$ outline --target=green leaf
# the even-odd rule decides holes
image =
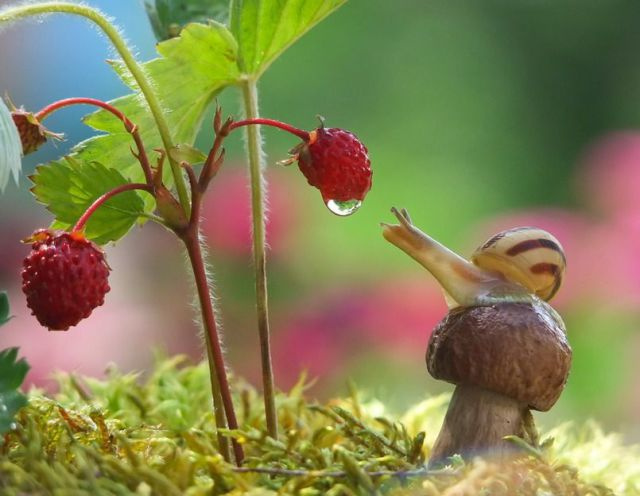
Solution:
[[[239,47],[240,66],[244,72],[257,76],[263,73],[266,69],[281,53],[315,25],[347,1],[345,0],[231,0],[230,15],[230,29],[238,41]]]
[[[228,3],[223,0],[145,0],[145,5],[154,33],[159,40],[165,40],[177,36],[183,26],[191,22],[206,22],[209,20],[215,20],[221,23],[226,22]]]
[[[163,107],[175,143],[193,143],[207,107],[222,88],[237,81],[239,76],[236,60],[237,46],[232,36],[224,26],[215,23],[210,25],[190,24],[182,31],[181,36],[158,44],[157,49],[161,57],[143,64],[146,74],[150,77]],[[74,150],[75,156],[86,162],[97,161],[117,169],[128,179],[138,183],[144,178],[140,165],[131,153],[130,147],[133,143],[131,137],[124,129],[122,123],[106,111],[99,111],[85,117],[85,123],[95,129],[109,134],[91,138],[77,145]],[[132,94],[109,102],[125,113],[138,128],[146,149],[151,158],[153,149],[161,147],[162,143],[151,114],[140,95]],[[128,85],[137,88],[123,64],[113,62],[113,67]],[[147,213],[152,206],[147,204]]]
[[[24,359],[16,361],[18,348],[11,348],[0,351],[0,434],[3,434],[11,430],[14,417],[18,410],[27,404],[27,398],[17,390],[21,385],[30,367]]]
[[[62,160],[37,167],[34,175],[30,177],[34,184],[32,191],[38,200],[46,206],[55,216],[54,228],[66,229],[74,225],[90,205],[100,196],[116,187],[129,182],[121,173],[112,168],[108,168],[98,162],[86,162],[70,156]],[[87,237],[99,244],[115,241],[124,236],[144,212],[144,203],[137,191],[128,191],[112,197],[94,213],[86,225],[85,232]]]
[[[4,192],[12,174],[17,185],[19,176],[21,169],[22,145],[18,131],[14,123],[9,109],[0,97],[0,192]]]
[[[4,324],[11,318],[9,314],[10,310],[7,292],[3,291],[0,294],[0,325]]]

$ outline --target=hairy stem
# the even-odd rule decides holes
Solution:
[[[93,213],[108,200],[116,195],[127,191],[138,190],[146,191],[153,195],[153,190],[151,186],[147,184],[137,183],[128,183],[117,187],[105,193],[96,199],[87,209],[73,227],[71,231],[81,231]]]
[[[261,138],[258,126],[247,126],[247,144],[250,174],[252,211],[253,245],[256,294],[256,302],[261,358],[265,412],[268,434],[276,440],[278,436],[278,427],[275,403],[274,381],[271,358],[266,263],[265,212],[265,182],[261,160]],[[246,119],[251,120],[258,119],[258,95],[255,81],[248,79],[242,83],[242,88]]]
[[[228,428],[220,382],[217,371],[215,361],[215,350],[213,344],[213,340],[209,334],[209,332],[206,328],[204,333],[210,379],[210,385],[212,394],[214,410],[214,416],[218,432],[217,434],[219,449],[224,459],[229,463],[232,461],[231,450],[229,439],[220,433],[220,429]],[[198,238],[200,209],[202,200],[202,194],[196,182],[193,169],[188,165],[186,168],[192,191],[192,203],[191,216],[189,224],[199,243],[203,243]],[[204,249],[200,245],[201,257],[204,265]],[[217,326],[215,326],[215,314],[214,316],[214,330],[217,336]],[[205,322],[203,319],[202,323],[204,326]],[[161,170],[161,160],[159,167]]]
[[[191,222],[188,232],[181,236],[186,248],[192,268],[201,308],[205,339],[208,355],[212,391],[216,413],[216,421],[218,428],[224,428],[224,420],[218,412],[222,411],[220,405],[216,405],[216,397],[221,398],[229,429],[238,429],[238,424],[233,404],[224,361],[221,343],[217,330],[217,326],[201,247],[198,230],[198,224],[199,198],[194,198],[194,208],[196,222]],[[236,462],[239,467],[243,463],[244,455],[241,445],[234,439],[232,441]],[[223,443],[220,450],[224,450]]]
[[[43,120],[57,110],[69,106],[83,104],[97,106],[111,113],[124,123],[125,127],[129,132],[134,127],[133,123],[129,120],[123,112],[109,104],[100,100],[92,98],[75,97],[73,98],[63,99],[52,103],[48,105],[35,114],[37,120],[41,121]]]
[[[108,21],[106,17],[97,10],[84,5],[66,2],[49,2],[37,4],[28,4],[10,8],[0,11],[0,23],[28,17],[52,13],[63,13],[81,16],[95,23],[105,34],[109,39],[120,56],[138,85],[148,105],[157,127],[167,154],[173,146],[171,134],[160,103],[144,71],[133,55],[116,27]],[[180,202],[185,212],[189,213],[190,205],[186,187],[179,165],[175,161],[170,160],[173,175]]]
[[[210,370],[212,374],[212,391],[214,398],[220,394],[229,429],[239,429],[232,400],[222,352],[222,348],[218,334],[202,253],[198,236],[186,236],[184,240],[192,267],[199,297],[205,331],[204,333],[210,362]],[[232,440],[237,466],[241,465],[244,459],[244,454],[242,448],[237,441]],[[216,414],[216,422],[220,420]]]
[[[220,432],[220,429],[224,429],[228,428],[220,386],[218,376],[215,368],[214,357],[214,351],[209,338],[205,337],[206,348],[207,352],[207,358],[209,369],[211,389],[214,407],[214,416],[216,424],[219,450],[226,462],[231,463],[231,447],[229,443],[229,439]],[[239,466],[242,462],[242,458],[237,462]]]
[[[133,124],[123,112],[106,102],[91,98],[69,98],[57,101],[45,107],[34,115],[37,120],[42,121],[54,112],[62,108],[70,106],[83,104],[96,106],[109,112],[123,122],[125,128],[132,136],[138,149],[138,153],[134,154],[141,164],[148,185],[152,183],[153,176],[144,145],[140,136],[137,126]]]
[[[309,141],[310,137],[310,133],[287,124],[273,119],[259,118],[250,118],[243,120],[234,122],[229,125],[228,132],[240,127],[252,125],[265,125],[278,128],[295,135],[305,141]]]

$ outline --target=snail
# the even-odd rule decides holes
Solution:
[[[443,288],[451,307],[458,306],[470,306],[508,299],[527,301],[533,295],[546,301],[552,298],[559,288],[564,274],[566,259],[560,243],[554,236],[544,230],[533,227],[521,227],[503,231],[491,237],[474,252],[470,260],[464,259],[415,227],[406,209],[399,211],[393,207],[393,212],[400,222],[400,226],[383,223],[383,234],[387,240],[399,247],[431,272]]]
[[[557,292],[562,282],[566,265],[566,258],[562,247],[559,241],[547,231],[534,227],[519,227],[503,231],[491,237],[474,252],[471,257],[471,262],[482,269],[498,272],[506,279],[520,284],[537,296],[546,301],[550,300]]]
[[[466,260],[415,227],[407,211],[393,208],[392,212],[401,224],[382,224],[384,237],[420,263],[436,278],[443,289],[450,308],[448,313],[431,334],[426,355],[428,372],[434,377],[456,385],[442,428],[431,452],[430,464],[438,463],[455,454],[467,457],[480,453],[500,458],[511,456],[518,450],[517,445],[506,440],[510,435],[537,442],[531,409],[547,411],[556,403],[567,380],[571,363],[571,351],[562,319],[548,303],[560,287],[564,274],[566,259],[560,242],[550,233],[534,227],[522,227],[500,232],[487,240]]]

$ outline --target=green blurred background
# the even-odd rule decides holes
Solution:
[[[539,417],[541,424],[593,417],[636,440],[640,438],[640,133],[640,1],[552,1],[352,0],[309,33],[275,62],[260,82],[261,114],[309,129],[316,127],[316,114],[324,115],[327,125],[352,129],[369,147],[375,183],[360,212],[348,218],[333,217],[296,169],[274,166],[296,142],[282,132],[264,129],[271,191],[269,282],[277,384],[289,387],[304,368],[317,380],[311,393],[323,398],[344,393],[348,377],[397,412],[430,394],[452,389],[428,377],[423,356],[431,328],[447,312],[438,289],[427,273],[380,237],[379,221],[391,221],[390,206],[408,207],[417,226],[464,255],[496,230],[522,224],[537,224],[552,231],[566,247],[569,268],[556,305],[567,321],[575,362],[566,392],[552,411]],[[19,263],[27,250],[17,241],[50,219],[29,195],[27,179],[0,197],[0,285],[9,290],[16,317],[3,330],[0,346],[19,344],[34,367],[30,381],[47,387],[52,370],[65,369],[98,375],[111,360],[127,370],[143,370],[151,364],[154,347],[200,356],[188,303],[189,287],[178,244],[155,225],[136,231],[108,251],[113,285],[105,306],[69,333],[47,333],[27,314],[19,287]],[[33,111],[56,99],[75,96],[111,99],[127,91],[103,61],[114,56],[105,39],[80,19],[55,16],[0,29],[0,91]],[[247,187],[242,139],[229,139],[228,161],[212,188],[205,216],[229,362],[236,373],[260,383],[249,238]],[[155,39],[141,1],[90,1],[117,20],[143,60],[153,57]],[[25,161],[26,174],[38,163],[57,157],[92,132],[79,122],[84,108],[53,115],[48,126],[67,135],[66,143],[45,147]],[[239,93],[231,87],[219,98],[225,112],[240,115]],[[197,144],[207,150],[212,138],[206,123]]]

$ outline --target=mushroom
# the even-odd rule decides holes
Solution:
[[[450,307],[449,312],[432,333],[426,355],[428,372],[435,378],[455,384],[455,389],[441,430],[431,453],[430,464],[440,462],[455,454],[467,457],[482,453],[501,458],[511,457],[518,447],[504,438],[513,435],[533,442],[533,421],[530,410],[547,411],[555,404],[565,386],[571,363],[571,351],[562,319],[544,299],[550,298],[558,288],[564,271],[564,257],[559,242],[548,233],[534,228],[518,228],[495,235],[480,247],[469,262],[448,249],[415,227],[407,211],[391,210],[400,221],[399,225],[382,224],[384,238],[406,252],[434,275],[442,287]]]

